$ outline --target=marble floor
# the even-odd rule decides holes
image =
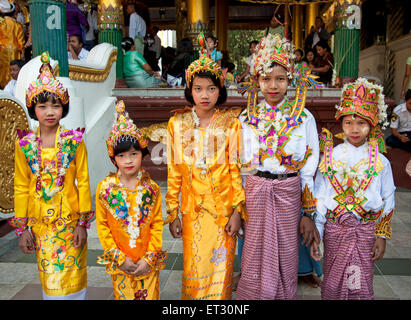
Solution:
[[[407,300],[411,299],[411,190],[397,190],[396,195],[396,210],[392,223],[393,235],[391,240],[387,242],[387,248],[384,258],[376,263],[374,281],[375,299],[402,299]],[[41,299],[41,288],[38,276],[35,255],[24,255],[17,246],[17,239],[13,232],[0,239],[0,300],[36,300]],[[183,265],[182,254],[182,243],[180,239],[174,239],[170,234],[167,226],[165,226],[163,236],[163,249],[167,251],[169,255],[166,264],[166,268],[160,272],[160,292],[162,300],[173,300],[180,299],[182,269]],[[95,258],[103,252],[97,235],[95,222],[93,222],[88,237],[88,300],[113,300],[113,294],[111,284],[111,280],[104,267],[97,265]],[[311,287],[304,283],[298,283],[298,300],[320,300],[320,289]],[[167,188],[161,183],[163,199]],[[165,216],[165,205],[163,201],[163,216]],[[238,264],[234,267],[238,271]],[[235,299],[235,292],[232,297]]]

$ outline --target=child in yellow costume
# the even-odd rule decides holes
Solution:
[[[162,251],[162,234],[163,224],[161,210],[161,193],[159,187],[141,167],[142,158],[148,153],[148,142],[126,113],[124,104],[121,100],[116,106],[118,115],[107,142],[108,155],[118,169],[116,173],[111,174],[99,183],[96,194],[96,210],[97,230],[105,253],[97,259],[99,264],[106,265],[106,270],[112,278],[115,300],[160,300],[159,271],[165,267],[166,252]]]
[[[87,230],[91,217],[93,216],[90,191],[86,148],[83,139],[83,130],[66,130],[59,123],[60,119],[65,117],[69,110],[69,99],[68,92],[54,76],[50,63],[50,58],[46,52],[40,58],[43,63],[37,80],[31,83],[26,94],[26,104],[30,117],[39,121],[39,127],[30,133],[19,132],[20,139],[16,142],[15,153],[15,178],[14,182],[15,216],[10,222],[16,229],[19,236],[19,245],[24,253],[36,253],[39,273],[44,299],[87,299]]]
[[[209,299],[222,300],[231,299],[233,266],[236,246],[236,236],[241,224],[241,218],[246,219],[245,198],[238,162],[239,150],[240,123],[237,117],[240,111],[219,109],[215,107],[225,102],[227,95],[222,72],[220,66],[209,58],[206,53],[204,37],[201,33],[198,39],[202,50],[202,55],[187,68],[186,73],[187,87],[185,93],[186,98],[194,107],[178,111],[169,121],[167,136],[167,159],[168,173],[166,202],[168,216],[165,223],[170,223],[170,231],[174,238],[183,238],[184,269],[182,279],[182,299]],[[182,214],[182,224],[178,216],[179,210]],[[178,197],[181,191],[181,203]]]

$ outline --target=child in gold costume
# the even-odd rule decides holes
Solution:
[[[15,217],[10,220],[10,224],[17,228],[16,233],[20,236],[19,245],[24,253],[36,253],[39,273],[44,299],[87,299],[87,230],[89,221],[93,216],[90,191],[86,148],[83,139],[84,129],[70,130],[64,129],[59,122],[69,112],[69,99],[68,92],[54,76],[50,63],[50,56],[45,52],[41,57],[42,65],[38,78],[30,84],[26,94],[26,104],[30,117],[39,121],[39,127],[32,132],[19,132],[20,139],[16,142],[15,153],[15,177],[14,184],[15,206]]]
[[[147,145],[148,141],[128,117],[123,101],[119,101],[116,107],[118,115],[107,142],[108,153],[110,158],[118,169],[117,173],[111,174],[99,183],[96,194],[96,211],[97,229],[104,252],[98,259],[98,263],[106,266],[106,271],[111,274],[115,298],[117,300],[160,300],[159,270],[163,268],[166,255],[161,249],[163,224],[161,210],[161,193],[159,187],[141,167],[142,158],[148,153]]]
[[[220,66],[209,58],[206,52],[204,35],[200,34],[198,40],[202,50],[200,58],[192,63],[186,71],[187,87],[185,93],[186,98],[194,107],[176,111],[176,114],[169,119],[167,137],[167,159],[168,173],[166,202],[168,216],[165,223],[170,223],[170,231],[175,238],[183,238],[184,269],[182,279],[182,300],[192,299],[231,299],[233,266],[236,246],[236,236],[241,224],[241,218],[246,219],[245,198],[238,162],[239,149],[240,123],[237,117],[240,110],[229,110],[217,109],[216,106],[225,102],[227,94],[224,85],[224,79]],[[180,211],[182,215],[182,224],[178,215]],[[178,199],[181,191],[181,201]]]

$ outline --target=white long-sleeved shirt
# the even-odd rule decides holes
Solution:
[[[292,159],[298,161],[302,161],[305,155],[307,146],[312,149],[312,153],[304,165],[299,171],[300,172],[302,191],[306,184],[313,193],[314,183],[313,178],[317,169],[319,157],[319,145],[315,119],[311,113],[305,107],[304,112],[308,115],[302,117],[303,122],[291,131],[289,140],[283,148],[287,154],[292,155]],[[259,153],[260,146],[257,135],[250,125],[245,122],[246,114],[246,110],[239,116],[242,127],[243,151],[242,156],[245,163],[253,160],[254,156]],[[270,173],[277,174],[285,173],[287,168],[281,165],[276,157],[268,157],[256,169],[260,171],[269,171]],[[264,99],[257,107],[265,106],[268,108],[272,108]],[[286,102],[285,98],[279,105],[280,107]],[[262,120],[268,126],[270,121],[266,120]]]
[[[138,35],[142,37],[146,36],[146,24],[143,18],[140,16],[135,12],[130,15],[129,32],[129,37],[131,37],[134,41],[135,36]]]
[[[367,200],[361,206],[367,211],[377,212],[384,206],[383,212],[377,222],[383,217],[389,214],[395,208],[395,189],[391,167],[390,163],[386,157],[379,153],[379,156],[383,164],[383,168],[377,176],[374,176],[369,186],[365,191],[363,195]],[[326,219],[327,210],[334,210],[338,205],[337,201],[333,199],[337,194],[327,178],[318,169],[315,179],[314,193],[317,200],[317,216],[315,220],[317,228],[322,238],[324,230],[324,226]],[[361,161],[368,163],[368,142],[358,148],[346,141],[333,149],[332,158],[334,169],[339,169],[337,162],[339,161],[347,163],[348,167],[352,167],[356,165],[360,166]],[[337,170],[336,177],[341,184],[343,180],[342,173]],[[361,218],[356,212],[351,212],[359,221]],[[342,187],[346,190],[346,185]]]

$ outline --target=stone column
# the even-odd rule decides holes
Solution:
[[[111,44],[117,47],[116,75],[116,79],[123,78],[123,53],[121,45],[122,40],[123,36],[122,31],[124,25],[123,8],[121,0],[99,0],[98,9],[98,42],[101,43],[106,42]]]
[[[359,62],[360,33],[361,21],[361,0],[346,0],[344,1],[339,1],[336,5],[334,13],[335,21],[334,59],[335,64],[334,66],[337,79],[336,85],[338,85],[355,80],[358,76]]]
[[[209,0],[187,0],[187,23],[186,36],[192,39],[195,49],[198,49],[198,45],[195,40],[196,40],[198,33],[203,32],[207,36],[210,30],[209,25]]]
[[[66,20],[66,9],[64,0],[59,1],[47,0],[30,0],[29,2],[31,26],[31,35],[33,51],[33,57],[41,55],[43,52],[48,51],[51,58],[59,61],[59,77],[68,77],[69,72],[68,67],[68,54],[67,43]]]
[[[294,5],[293,8],[292,26],[293,42],[294,44],[296,49],[304,49],[303,46],[303,7],[300,5]]]
[[[228,48],[228,29],[229,11],[228,0],[215,0],[215,32],[218,39],[218,50],[223,52],[227,52]]]

